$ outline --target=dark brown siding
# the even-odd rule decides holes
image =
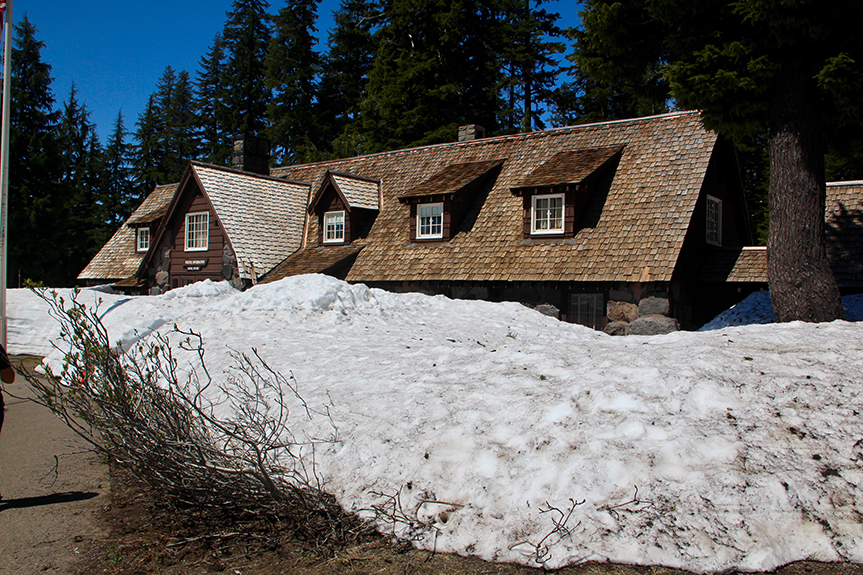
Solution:
[[[183,198],[177,211],[172,227],[174,231],[172,242],[171,258],[169,270],[171,288],[178,287],[198,281],[209,279],[213,281],[221,281],[222,274],[224,246],[226,239],[223,230],[209,201],[199,193],[195,193]],[[204,212],[209,213],[209,226],[208,249],[204,251],[185,251],[185,234],[186,214]]]
[[[350,243],[351,239],[351,227],[350,214],[341,198],[331,186],[324,193],[318,205],[318,245],[324,245],[324,232],[323,217],[326,212],[337,211],[345,211],[345,239],[344,243]],[[331,243],[325,245],[341,245],[341,243]]]

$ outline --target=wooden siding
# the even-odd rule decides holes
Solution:
[[[173,233],[171,244],[171,257],[169,269],[170,287],[181,287],[197,281],[208,279],[219,282],[222,278],[222,274],[224,247],[226,240],[224,232],[218,221],[214,210],[208,200],[198,190],[182,199],[171,226]],[[204,251],[185,251],[186,214],[207,212],[209,220],[208,249]],[[196,263],[205,260],[205,264]]]

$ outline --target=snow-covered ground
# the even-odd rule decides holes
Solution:
[[[345,508],[362,512],[399,492],[404,510],[433,525],[421,546],[534,566],[537,548],[548,547],[547,568],[588,560],[664,565],[702,572],[769,569],[800,559],[863,562],[863,325],[851,322],[766,324],[765,294],[756,294],[712,323],[708,331],[653,336],[614,337],[555,320],[517,304],[452,300],[415,294],[391,294],[317,275],[291,278],[238,293],[225,284],[199,283],[156,297],[127,297],[85,289],[81,301],[102,300],[100,312],[113,340],[130,343],[176,324],[202,333],[213,374],[228,368],[231,350],[248,351],[254,347],[273,368],[294,375],[309,406],[329,409],[339,439],[316,446],[317,470]],[[49,355],[57,331],[40,300],[25,290],[9,291],[9,352]],[[293,434],[322,438],[333,431],[325,416],[297,422]],[[860,298],[846,300],[852,320],[862,318]],[[568,537],[554,525],[573,503],[578,503],[565,525]]]

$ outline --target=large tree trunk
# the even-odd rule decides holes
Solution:
[[[830,321],[845,317],[840,294],[826,257],[825,238],[825,193],[824,160],[816,109],[819,104],[808,88],[810,81],[802,70],[792,64],[793,70],[783,70],[782,80],[772,101],[772,116],[769,140],[770,170],[769,197],[768,279],[776,321],[783,322],[798,320],[812,322]]]

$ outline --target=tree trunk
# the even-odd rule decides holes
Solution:
[[[792,65],[792,69],[783,70],[772,104],[769,142],[770,168],[769,199],[768,279],[776,321],[781,322],[795,321],[821,322],[844,318],[844,312],[839,291],[826,257],[825,236],[825,192],[824,159],[816,110],[819,104],[809,88],[810,81],[800,67]]]

